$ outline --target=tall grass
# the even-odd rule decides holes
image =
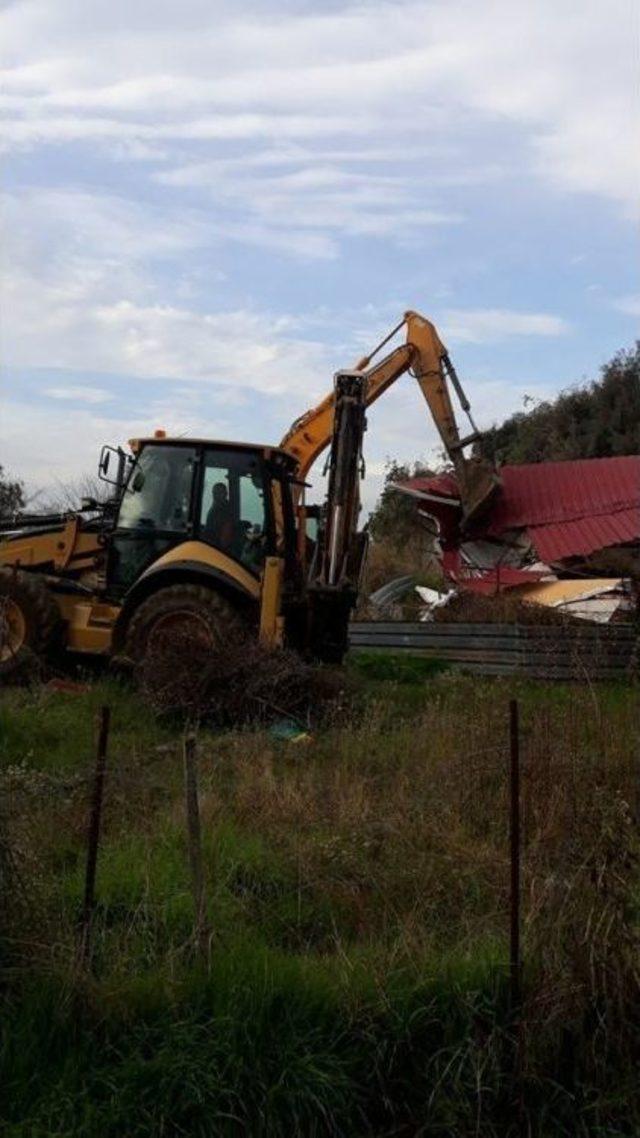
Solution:
[[[24,890],[6,925],[2,1077],[5,1094],[1,1112],[8,1135],[377,1135],[629,1135],[639,1133],[640,989],[638,979],[638,720],[635,690],[621,686],[582,687],[471,679],[450,673],[428,677],[398,665],[385,680],[379,668],[365,664],[364,712],[352,726],[336,726],[304,744],[285,743],[260,730],[200,735],[198,747],[211,946],[204,961],[195,944],[182,806],[179,732],[144,721],[134,696],[114,686],[73,697],[20,692],[4,700],[4,791],[13,806],[4,837]],[[506,707],[513,694],[521,700],[523,728],[524,1003],[520,1061],[516,1066],[507,987],[508,890]],[[91,712],[108,695],[114,716],[91,972],[78,969],[74,944],[81,897]]]

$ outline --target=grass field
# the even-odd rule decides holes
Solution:
[[[639,731],[637,689],[626,685],[564,686],[465,677],[417,659],[364,654],[350,664],[356,696],[351,721],[326,725],[305,742],[287,742],[263,730],[198,732],[198,761],[207,893],[208,951],[202,954],[195,937],[184,819],[181,726],[155,719],[133,690],[104,679],[69,694],[44,688],[4,691],[0,707],[2,860],[6,904],[2,934],[2,1123],[9,1138],[40,1136],[307,1135],[634,1135],[640,1133],[639,835]],[[524,997],[519,1057],[508,999],[508,700],[520,700],[522,727]],[[107,702],[113,711],[91,968],[80,967],[76,949],[86,850],[86,822],[96,709]]]

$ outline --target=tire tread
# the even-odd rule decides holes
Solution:
[[[187,600],[212,614],[218,622],[224,621],[225,635],[241,634],[246,633],[246,624],[242,617],[229,601],[216,590],[203,585],[192,583],[179,583],[158,589],[143,601],[131,616],[125,638],[125,655],[134,660],[140,660],[144,654],[148,632],[155,617],[163,615],[173,607],[174,602]]]
[[[20,604],[21,595],[25,599],[28,634],[28,642],[10,659],[0,663],[0,676],[8,676],[21,669],[30,657],[35,657],[41,661],[45,659],[52,647],[61,622],[60,611],[53,596],[46,583],[40,575],[22,570],[15,571],[11,568],[1,568],[0,573],[0,598],[7,597]]]

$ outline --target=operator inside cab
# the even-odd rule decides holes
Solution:
[[[217,482],[212,486],[211,504],[206,517],[205,529],[213,544],[224,551],[230,552],[233,544],[234,532],[233,520],[227,487],[223,482]]]

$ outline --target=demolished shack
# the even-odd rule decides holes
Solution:
[[[461,506],[455,475],[446,473],[430,477],[417,477],[395,485],[396,490],[415,498],[419,515],[437,522],[443,572],[448,581],[458,589],[490,595],[512,588],[534,603],[563,606],[588,619],[610,619],[619,609],[628,607],[629,590],[624,579],[628,573],[640,569],[640,456],[617,457],[502,466],[499,472],[501,485],[486,512],[463,531]],[[549,587],[562,580],[562,589]]]

